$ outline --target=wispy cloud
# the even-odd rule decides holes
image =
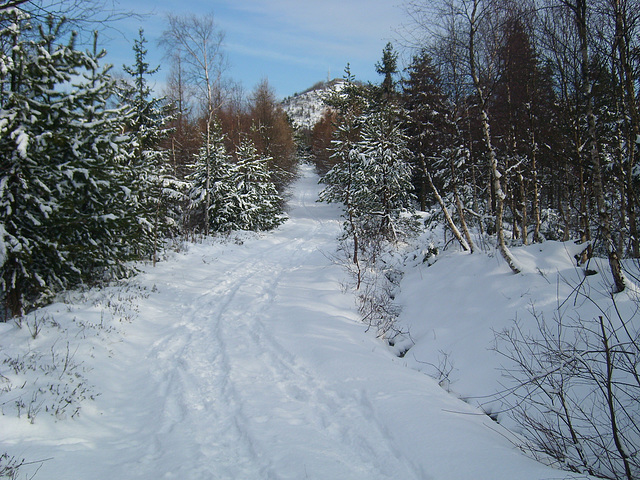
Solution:
[[[164,27],[164,16],[168,13],[189,15],[213,13],[220,28],[226,32],[225,48],[229,55],[233,75],[240,75],[243,82],[254,85],[256,78],[266,77],[282,83],[277,87],[282,94],[311,85],[330,70],[339,76],[347,62],[360,79],[375,80],[374,64],[380,57],[385,43],[393,37],[395,27],[402,23],[402,10],[395,5],[403,0],[216,0],[205,2],[193,0],[183,0],[177,9],[175,0],[127,0],[127,8],[145,13],[152,12],[156,15],[142,22],[151,42],[160,35]],[[294,81],[299,84],[295,87],[289,85]]]
[[[272,0],[268,2],[261,0],[246,0],[239,2],[231,0],[224,0],[215,3],[225,4],[226,8],[254,16],[259,16],[273,24],[285,25],[298,31],[308,34],[317,34],[325,36],[360,38],[366,40],[389,38],[392,34],[390,26],[400,21],[400,11],[393,0]]]
[[[368,61],[374,62],[380,54],[382,46],[392,35],[392,25],[399,24],[400,14],[389,1],[377,0],[338,0],[310,1],[276,0],[268,2],[253,0],[238,2],[223,0],[224,8],[220,10],[219,21],[227,30],[229,39],[236,49],[243,45],[246,53],[258,53],[283,60],[288,57],[293,64],[317,62],[327,59],[337,59],[342,66],[347,62]]]
[[[228,43],[226,46],[227,51],[231,53],[236,53],[262,59],[267,59],[294,65],[297,64],[301,66],[314,67],[317,65],[317,60],[313,58],[283,53],[272,49],[248,46],[244,44]]]

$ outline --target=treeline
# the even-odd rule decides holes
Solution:
[[[639,124],[637,91],[640,62],[639,27],[640,2],[633,0],[528,0],[522,1],[460,0],[412,1],[404,4],[413,26],[405,35],[416,53],[401,77],[398,69],[387,70],[384,82],[393,82],[389,101],[407,138],[413,188],[423,209],[439,203],[445,218],[464,249],[474,251],[471,229],[493,235],[502,255],[516,273],[520,269],[508,246],[553,240],[581,240],[591,245],[583,260],[595,251],[608,257],[617,292],[625,288],[620,258],[640,256],[637,215],[639,184],[638,154]],[[322,170],[327,171],[341,157],[335,154],[335,125],[344,125],[344,116],[334,108],[315,129],[311,140]],[[393,53],[389,45],[382,58]]]
[[[0,300],[4,305],[3,319],[18,315],[50,299],[60,290],[122,277],[132,272],[131,260],[157,259],[167,238],[240,229],[261,230],[273,228],[284,220],[280,191],[293,176],[294,154],[292,131],[267,82],[262,82],[247,100],[224,83],[221,63],[210,62],[223,56],[219,41],[221,34],[211,17],[170,17],[163,42],[174,53],[166,97],[156,97],[149,84],[157,70],[146,62],[146,41],[142,29],[133,46],[134,64],[124,67],[126,79],[114,76],[105,62],[106,52],[98,47],[98,34],[89,50],[78,45],[77,34],[68,30],[69,21],[59,15],[29,15],[30,2],[20,2],[20,8],[0,7]]]

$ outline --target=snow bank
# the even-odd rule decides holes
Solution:
[[[598,273],[585,279],[584,269],[577,266],[576,258],[586,247],[573,242],[548,242],[516,248],[511,250],[524,269],[524,273],[514,275],[497,252],[471,254],[449,251],[439,256],[437,261],[422,262],[419,250],[407,257],[416,259],[404,266],[405,275],[401,284],[401,291],[396,300],[403,308],[398,327],[410,333],[396,346],[397,351],[409,349],[402,361],[405,365],[434,377],[457,396],[489,413],[495,414],[500,421],[508,425],[499,393],[504,389],[502,370],[506,360],[496,352],[496,333],[512,327],[516,321],[525,332],[537,332],[536,316],[551,321],[559,314],[569,319],[596,318],[601,313],[598,308],[612,309],[610,295],[612,280],[606,261],[594,258],[587,267]],[[635,307],[636,287],[630,283],[630,288],[616,299],[623,314],[631,318]],[[584,291],[592,298],[585,299]]]

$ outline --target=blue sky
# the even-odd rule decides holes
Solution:
[[[379,77],[375,71],[375,63],[382,57],[382,48],[396,37],[395,33],[405,19],[399,0],[216,0],[210,1],[188,0],[120,0],[119,8],[149,15],[142,18],[129,17],[117,23],[118,32],[110,30],[103,34],[103,46],[109,51],[106,60],[120,70],[123,63],[133,64],[132,44],[141,25],[148,41],[148,59],[152,66],[161,65],[161,70],[154,78],[160,88],[169,68],[163,68],[163,52],[156,44],[165,26],[165,14],[202,14],[213,13],[219,28],[225,32],[224,50],[229,60],[227,76],[242,84],[248,94],[262,78],[266,77],[280,99],[299,92],[328,77],[342,77],[346,64],[350,63],[352,72],[358,80],[378,81]]]

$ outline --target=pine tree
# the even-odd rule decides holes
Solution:
[[[147,50],[145,46],[147,41],[142,28],[139,29],[139,38],[134,41],[135,64],[131,66],[123,66],[125,72],[131,76],[132,84],[124,84],[121,94],[123,101],[131,106],[132,114],[127,128],[135,136],[137,143],[132,156],[130,167],[133,184],[138,187],[134,193],[138,206],[139,230],[135,235],[141,244],[142,251],[147,257],[151,252],[155,263],[160,241],[175,231],[180,218],[180,206],[183,195],[177,187],[176,179],[170,174],[168,151],[160,147],[160,143],[169,135],[170,131],[167,126],[172,119],[171,107],[164,98],[153,98],[148,78],[158,72],[159,66],[152,69],[146,60]]]
[[[126,163],[126,145],[130,143],[129,137],[123,134],[123,110],[108,108],[115,86],[106,69],[100,69],[99,60],[105,53],[84,53],[74,47],[75,36],[66,44],[58,44],[61,24],[52,21],[38,27],[38,35],[22,36],[23,30],[28,28],[28,20],[14,11],[0,12],[9,18],[8,28],[0,32],[3,44],[12,44],[11,50],[2,52],[2,110],[0,114],[0,154],[3,160],[0,176],[0,220],[4,255],[1,266],[0,287],[6,309],[11,315],[17,315],[58,290],[111,275],[125,273],[124,262],[130,257],[131,247],[119,237],[135,221],[128,204],[130,190],[125,183],[119,167]]]
[[[363,227],[368,236],[379,236],[394,241],[401,239],[410,233],[412,221],[407,221],[402,214],[413,210],[414,195],[411,180],[412,172],[408,161],[410,152],[407,148],[407,138],[399,124],[392,121],[393,115],[385,111],[373,113],[361,119],[362,129],[362,138],[355,147],[360,157],[359,164],[361,171],[355,177],[357,182],[353,194],[354,202],[358,207]]]
[[[361,278],[361,272],[359,260],[360,240],[360,232],[358,226],[359,209],[354,196],[355,189],[362,171],[359,164],[360,158],[355,147],[356,143],[360,137],[360,127],[358,123],[359,114],[365,105],[365,97],[360,87],[356,83],[348,64],[345,70],[344,83],[339,90],[335,89],[325,97],[324,102],[331,108],[338,112],[339,123],[334,133],[330,157],[336,163],[320,180],[325,186],[319,195],[319,200],[329,203],[339,203],[343,204],[345,221],[343,227],[346,238],[350,238],[353,243],[353,251],[352,260],[356,268],[357,280],[356,288],[360,288]]]
[[[51,90],[53,80],[69,80],[71,70],[68,66],[71,48],[63,47],[50,54],[43,39],[39,42],[26,40],[23,35],[30,27],[27,17],[16,10],[0,11],[0,24],[6,26],[0,33],[1,44],[11,46],[1,51],[2,109],[0,113],[0,155],[3,159],[0,174],[0,222],[2,233],[0,241],[4,253],[1,265],[0,292],[4,300],[6,313],[10,315],[21,315],[25,303],[32,301],[40,294],[50,293],[64,284],[64,277],[61,273],[65,258],[58,252],[54,241],[49,238],[47,226],[52,215],[60,209],[55,194],[61,176],[55,163],[59,160],[46,151],[56,147],[55,139],[45,124],[50,118],[45,110],[55,113],[63,109],[56,102],[59,95]]]
[[[395,97],[396,92],[394,76],[398,74],[397,63],[398,54],[393,50],[393,46],[390,41],[383,50],[383,56],[380,62],[376,63],[376,72],[384,77],[382,83],[379,88],[380,94],[380,101],[383,103],[387,103]]]
[[[501,75],[495,86],[491,100],[491,110],[494,121],[493,131],[496,147],[504,164],[505,176],[503,181],[508,197],[507,202],[511,207],[514,239],[521,236],[523,243],[528,243],[529,197],[530,196],[534,223],[533,241],[540,241],[540,222],[538,165],[537,154],[537,139],[540,135],[540,121],[546,117],[547,123],[553,109],[553,94],[550,85],[545,85],[544,71],[541,67],[525,24],[521,18],[514,14],[507,18],[501,28],[504,32],[504,41],[498,52],[498,57],[501,67]],[[530,184],[533,195],[528,194]]]
[[[451,107],[442,89],[441,82],[430,56],[426,51],[422,51],[414,57],[407,70],[408,76],[402,83],[402,106],[405,110],[408,141],[408,147],[412,153],[411,158],[413,162],[414,177],[413,182],[420,199],[421,207],[425,211],[429,187],[428,180],[423,173],[422,162],[426,162],[429,169],[435,174],[435,170],[445,170],[449,165],[435,167],[429,164],[442,160],[445,155],[456,143],[455,132],[455,125],[452,118]]]
[[[97,49],[97,34],[94,35],[93,51],[82,54],[84,69],[78,80],[73,80],[68,97],[75,107],[70,108],[64,133],[68,140],[60,157],[67,159],[65,177],[60,188],[64,191],[60,216],[56,218],[56,229],[59,248],[63,248],[67,261],[80,275],[77,282],[94,278],[106,272],[120,276],[126,272],[125,261],[139,258],[140,249],[134,236],[139,220],[133,203],[131,180],[127,167],[130,163],[129,147],[132,139],[123,133],[129,112],[125,107],[111,107],[117,91],[116,81],[109,74],[110,66],[100,67],[100,60],[106,55],[106,51]]]
[[[411,168],[408,162],[410,152],[407,148],[407,140],[400,125],[391,121],[392,115],[386,112],[372,112],[344,122],[337,130],[334,142],[334,155],[341,160],[321,179],[326,186],[320,194],[321,201],[344,204],[346,219],[345,228],[347,235],[352,237],[356,245],[365,238],[383,238],[396,241],[410,233],[414,222],[402,214],[413,211],[413,203],[415,199],[411,182]],[[357,249],[354,253],[354,262],[357,262]]]
[[[454,119],[454,109],[444,93],[441,81],[430,56],[425,50],[416,55],[408,69],[409,76],[403,83],[402,105],[405,111],[408,141],[414,175],[413,182],[418,191],[422,210],[426,210],[427,195],[430,189],[440,205],[447,223],[464,250],[473,252],[474,246],[466,223],[463,204],[459,190],[457,177],[469,156],[469,150],[465,146]],[[465,238],[463,238],[450,213],[444,197],[451,195],[453,199]],[[439,194],[442,186],[443,195]]]
[[[132,66],[123,65],[123,69],[131,78],[133,83],[124,85],[122,95],[125,100],[132,108],[134,113],[130,122],[130,129],[135,132],[138,142],[136,153],[137,157],[142,157],[142,152],[156,147],[161,139],[165,137],[167,133],[165,127],[170,118],[170,113],[164,105],[164,99],[153,98],[148,78],[159,71],[159,66],[152,69],[146,60],[147,50],[144,46],[147,42],[142,28],[139,28],[139,38],[134,41],[133,49],[136,63]]]
[[[207,236],[211,232],[228,230],[233,215],[229,213],[228,200],[231,195],[232,181],[230,174],[231,168],[229,161],[229,156],[225,148],[224,135],[218,122],[214,122],[208,140],[201,148],[195,159],[194,170],[187,180],[192,184],[189,194],[190,204],[190,227],[196,231],[200,231]]]
[[[237,229],[258,231],[271,230],[281,224],[286,218],[282,209],[282,199],[279,195],[276,187],[271,178],[268,166],[271,158],[259,154],[251,138],[243,138],[236,152],[237,160],[232,173],[232,177],[234,185],[233,197],[230,203],[230,210],[236,214],[229,216],[233,218],[233,228]]]

